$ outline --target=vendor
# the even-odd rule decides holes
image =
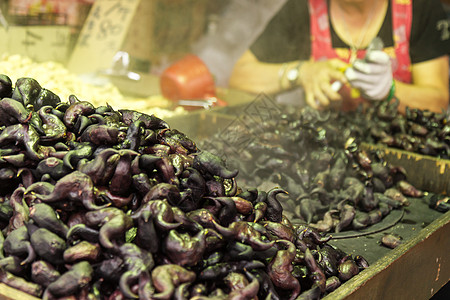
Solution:
[[[265,30],[237,62],[230,78],[229,86],[255,93],[274,93],[300,86],[304,90],[306,103],[315,108],[327,107],[332,103],[340,103],[341,109],[348,110],[356,108],[359,104],[396,97],[399,101],[399,110],[404,111],[406,106],[440,112],[447,109],[449,98],[449,67],[450,39],[449,22],[440,0],[310,0],[306,1],[288,0],[267,26]],[[381,38],[382,49],[366,50],[376,36]],[[336,81],[343,83],[336,86],[331,84]]]

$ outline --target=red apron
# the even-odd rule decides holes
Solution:
[[[411,63],[409,53],[409,44],[412,20],[412,0],[391,0],[394,48],[389,47],[382,50],[390,55],[393,74],[394,79],[407,83],[411,83]],[[309,0],[310,22],[311,44],[311,58],[316,61],[334,58],[338,58],[349,63],[350,55],[350,49],[340,49],[337,51],[332,47],[327,0]],[[346,86],[341,89],[340,93],[343,94],[344,101],[342,107],[343,110],[353,110],[364,100],[361,98],[351,98],[350,87]],[[366,50],[357,50],[357,58],[364,58]]]

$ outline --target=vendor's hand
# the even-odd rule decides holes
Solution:
[[[372,100],[381,100],[386,98],[391,88],[393,79],[390,58],[388,54],[380,50],[373,50],[368,52],[363,60],[356,60],[353,65],[345,71],[345,75],[352,86],[360,90],[362,96],[367,99]]]
[[[347,79],[342,71],[347,67],[346,63],[338,59],[330,59],[332,60],[314,62],[310,61],[304,63],[300,70],[300,82],[305,92],[306,103],[312,107],[318,109],[329,105],[331,101],[337,101],[342,100],[341,95],[336,91],[332,89],[331,84],[334,81],[339,81],[343,83],[347,83]]]

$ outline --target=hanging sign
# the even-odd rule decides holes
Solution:
[[[122,45],[138,6],[141,0],[96,0],[80,33],[77,43],[68,63],[68,69],[74,73],[92,73],[109,68],[113,62],[113,58]]]

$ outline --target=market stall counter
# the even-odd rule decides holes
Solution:
[[[20,81],[14,85],[3,76],[3,97],[0,108],[16,113],[6,120],[0,138],[1,149],[14,155],[3,154],[4,165],[23,165],[30,169],[21,171],[19,180],[27,187],[6,184],[1,192],[12,191],[12,215],[5,229],[4,251],[10,257],[19,256],[27,267],[32,262],[35,267],[25,279],[12,273],[23,274],[9,258],[3,261],[11,271],[0,270],[2,296],[7,299],[35,299],[31,296],[22,296],[21,290],[39,297],[79,295],[96,291],[84,283],[100,277],[95,286],[107,294],[121,294],[133,299],[138,292],[150,298],[155,293],[149,285],[150,273],[157,293],[170,298],[175,292],[203,293],[209,288],[218,294],[222,288],[232,293],[259,293],[259,281],[266,275],[277,288],[270,285],[264,287],[285,297],[297,298],[303,288],[305,294],[320,296],[325,290],[325,273],[319,265],[321,255],[338,258],[342,287],[330,289],[327,297],[343,298],[375,290],[379,293],[390,292],[398,299],[398,294],[383,282],[404,268],[421,268],[424,263],[423,273],[433,275],[416,286],[429,296],[447,281],[449,215],[427,208],[427,193],[441,193],[422,186],[407,185],[408,169],[391,165],[385,151],[367,151],[351,137],[354,132],[339,129],[341,136],[326,133],[333,128],[324,126],[335,115],[313,111],[285,112],[266,96],[261,95],[242,105],[230,105],[221,109],[202,110],[163,120],[156,116],[125,109],[115,110],[109,106],[96,106],[71,96],[68,103],[51,102],[56,98],[30,98]],[[306,179],[293,185],[283,174],[283,164],[293,165],[291,154],[307,166],[335,172],[348,169],[355,178],[365,179],[365,184],[354,200],[327,190],[335,181]],[[338,205],[328,212],[337,223],[324,230],[321,218],[281,207],[284,202],[294,206],[309,188],[308,195]],[[377,170],[393,172],[386,182],[391,187],[397,182],[418,195],[398,200],[382,198],[375,201],[372,182],[378,192],[388,185],[373,182],[375,170],[369,162],[369,153],[374,154],[373,161],[380,163]],[[402,235],[402,244],[392,251],[378,244],[377,240],[386,233]],[[27,109],[36,108],[42,100],[47,104],[39,108],[39,118],[52,118],[61,125],[48,131],[35,122],[37,115]],[[278,147],[281,137],[303,140],[305,148],[287,151]],[[351,223],[347,213],[355,214],[360,205],[370,213],[369,223]],[[63,273],[53,278],[40,276],[43,268],[47,270],[50,257]],[[265,159],[251,160],[262,148],[283,155],[285,160],[273,160],[269,154]],[[419,272],[402,272],[402,279],[416,281]],[[249,170],[248,163],[257,163],[250,179],[239,178]],[[17,134],[17,148],[11,147],[9,132]],[[324,210],[326,202],[319,207],[308,201],[315,213]],[[326,146],[327,151],[310,151],[312,146]],[[97,265],[88,263],[97,261],[99,247],[104,254]],[[256,138],[261,135],[274,143],[263,143]],[[331,147],[333,142],[343,142],[345,148]],[[216,286],[217,276],[224,279],[222,285]],[[20,101],[31,101],[33,106],[23,106]],[[283,186],[277,179],[284,178],[289,185]],[[311,160],[310,154],[326,154]],[[53,247],[39,247],[41,243],[50,243]],[[195,290],[183,290],[194,283]],[[427,261],[418,258],[417,254],[427,256]],[[300,197],[287,202],[297,192]],[[233,281],[242,280],[244,288]],[[231,152],[242,156],[235,160]],[[332,153],[341,159],[338,165]],[[42,260],[34,262],[35,254]],[[340,176],[328,176],[334,180]]]
[[[350,230],[338,233],[329,233],[332,237],[329,243],[352,255],[363,255],[371,266],[325,297],[325,299],[398,299],[402,298],[417,299],[428,299],[449,281],[450,260],[449,247],[450,213],[441,212],[431,208],[430,197],[437,194],[442,198],[448,194],[448,171],[450,161],[375,144],[362,143],[361,147],[368,151],[382,152],[386,160],[394,165],[402,166],[407,174],[408,181],[421,190],[426,191],[423,197],[410,199],[409,205],[399,210],[394,210],[380,222],[369,227],[359,230]],[[189,118],[172,118],[168,122],[176,127],[183,124],[183,128],[203,146],[212,151],[219,149],[226,153],[225,158],[230,162],[237,158],[237,163],[241,168],[247,163],[244,158],[237,153],[241,147],[227,153],[223,147],[233,148],[232,142],[247,142],[255,139],[254,133],[245,130],[259,122],[253,120],[249,126],[249,120],[245,121],[244,116],[252,115],[263,123],[271,118],[282,119],[284,108],[267,95],[259,95],[254,101],[213,110],[190,115]],[[382,237],[389,234],[400,237],[400,245],[394,249],[381,244]],[[261,178],[265,187],[278,186],[269,177]],[[244,186],[248,181],[238,176],[238,182]]]

